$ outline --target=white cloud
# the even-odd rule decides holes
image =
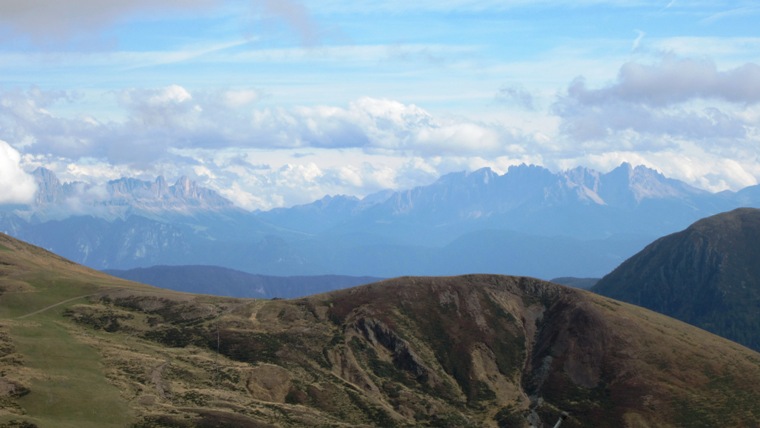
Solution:
[[[757,123],[747,119],[747,111],[760,102],[760,66],[751,62],[729,70],[718,70],[715,64],[705,60],[679,59],[670,57],[655,65],[627,63],[622,66],[614,83],[598,89],[589,89],[582,78],[574,80],[554,105],[552,110],[563,120],[560,126],[563,133],[577,141],[596,141],[614,139],[633,134],[629,141],[639,140],[637,144],[667,144],[668,140],[681,138],[722,143],[729,141],[743,142],[758,131]]]
[[[21,156],[14,148],[4,141],[0,140],[0,204],[25,203],[31,202],[34,198],[37,187],[33,177],[28,174],[21,168],[20,164]]]
[[[238,182],[232,182],[230,187],[219,190],[220,194],[231,201],[236,205],[244,209],[251,211],[264,208],[267,209],[273,208],[281,205],[282,201],[278,199],[277,203],[273,203],[273,201],[268,201],[259,196],[255,195],[249,191],[245,190]]]
[[[225,106],[231,109],[236,109],[250,105],[260,99],[261,95],[258,91],[247,89],[241,90],[228,90],[222,93],[222,98]]]
[[[600,89],[588,89],[583,80],[576,80],[568,89],[568,96],[584,105],[597,105],[616,102],[624,102],[637,103],[654,107],[662,107],[698,99],[711,99],[743,104],[752,104],[760,102],[760,64],[748,63],[726,71],[718,70],[715,64],[708,60],[686,59],[667,57],[656,65],[645,65],[633,62],[626,63],[620,69],[615,83]]]
[[[122,91],[119,100],[127,115],[123,120],[103,122],[92,116],[67,118],[43,107],[40,100],[45,94],[16,93],[0,106],[0,122],[7,125],[0,130],[0,138],[29,141],[27,152],[73,158],[90,157],[106,159],[115,164],[129,163],[137,164],[172,158],[171,149],[192,148],[361,148],[367,150],[386,150],[400,154],[437,155],[454,154],[501,155],[511,153],[513,148],[533,138],[494,123],[481,123],[460,117],[438,118],[418,106],[387,99],[361,98],[343,107],[318,105],[288,108],[257,108],[260,92],[252,89],[204,91],[191,91],[179,85],[171,85],[163,88]],[[62,94],[57,102],[64,103]]]

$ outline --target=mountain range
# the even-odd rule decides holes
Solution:
[[[284,276],[325,274],[384,277],[404,275],[451,275],[481,272],[527,275],[542,278],[603,276],[654,239],[681,230],[698,219],[742,206],[760,207],[760,187],[754,186],[735,192],[710,193],[669,178],[649,168],[624,164],[605,174],[584,167],[556,173],[542,167],[528,165],[512,166],[503,175],[487,169],[445,175],[430,185],[399,191],[384,191],[365,197],[329,196],[309,204],[247,213],[217,193],[182,177],[173,184],[160,177],[152,181],[123,178],[98,186],[81,183],[61,183],[52,172],[41,168],[34,172],[39,189],[33,205],[0,207],[0,230],[97,269],[127,269],[157,265],[215,265],[258,274]]]
[[[552,426],[563,417],[562,427],[732,426],[748,427],[760,424],[760,353],[668,317],[592,293],[524,277],[485,275],[446,277],[405,277],[295,300],[235,299],[173,292],[118,279],[71,262],[0,233],[0,424],[7,426],[106,427],[177,427],[374,426],[503,427]]]
[[[126,270],[105,270],[104,272],[117,277],[172,290],[202,294],[211,294],[219,296],[250,298],[296,298],[376,282],[382,278],[329,275],[307,276],[272,276],[253,274],[216,266],[190,265],[192,266],[156,266]]]

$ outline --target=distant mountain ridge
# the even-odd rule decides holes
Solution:
[[[605,174],[583,167],[557,173],[536,165],[511,166],[505,174],[499,175],[489,168],[472,171],[446,174],[432,184],[394,192],[384,191],[361,198],[339,195],[325,197],[312,203],[286,208],[278,208],[258,214],[266,217],[278,219],[300,212],[315,216],[325,213],[354,215],[380,205],[383,211],[394,216],[436,214],[441,218],[476,219],[510,211],[523,206],[559,206],[575,203],[619,207],[639,204],[646,200],[671,199],[688,199],[710,194],[705,191],[666,177],[651,168],[623,163],[617,168]],[[194,209],[200,211],[234,209],[234,204],[214,191],[200,186],[186,177],[181,177],[171,186],[162,175],[151,181],[129,178],[111,180],[101,187],[81,182],[61,183],[52,171],[41,167],[32,172],[39,187],[34,203],[37,208],[66,204],[68,200],[78,197],[84,199],[81,203],[131,208],[132,212],[187,211]]]
[[[91,214],[108,219],[136,214],[176,213],[191,214],[196,212],[228,210],[234,209],[233,203],[212,190],[200,186],[186,177],[181,177],[171,186],[161,175],[152,182],[131,178],[123,178],[112,180],[101,187],[82,182],[61,183],[52,171],[41,167],[32,172],[38,186],[34,206],[29,208],[37,215],[49,212],[61,217],[79,214]]]
[[[126,270],[104,270],[108,274],[121,278],[171,290],[201,294],[212,294],[220,296],[246,298],[296,298],[367,284],[381,280],[375,277],[355,277],[332,275],[283,277],[277,276],[256,275],[217,266],[199,266],[156,266]]]
[[[756,350],[760,350],[760,262],[760,209],[744,208],[702,219],[682,231],[659,239],[626,261],[599,281],[591,290],[600,294],[647,308],[681,320],[735,341]]]
[[[696,220],[700,211],[714,213],[739,204],[739,197],[734,193],[713,194],[669,178],[650,168],[623,163],[617,168],[605,174],[583,167],[557,173],[535,165],[512,166],[502,176],[487,168],[471,172],[449,173],[430,185],[384,194],[382,199],[374,198],[372,205],[359,199],[330,197],[306,205],[257,213],[259,217],[274,224],[280,224],[282,218],[288,217],[287,226],[308,223],[311,231],[324,232],[335,226],[335,222],[320,218],[316,213],[327,213],[345,220],[342,229],[363,229],[372,222],[382,232],[399,235],[407,234],[409,227],[441,230],[457,233],[474,229],[504,229],[545,236],[568,236],[585,239],[597,239],[632,231],[636,233],[645,232],[653,237],[670,231],[674,224],[685,225],[685,219]],[[444,232],[442,237],[428,234],[424,237],[437,243],[452,241]],[[760,198],[743,198],[741,203],[760,205]],[[670,218],[659,217],[660,211],[667,211]],[[317,219],[316,224],[305,219]]]
[[[535,165],[512,166],[502,175],[490,169],[446,174],[430,185],[397,191],[383,191],[363,198],[335,195],[308,204],[257,212],[245,212],[217,193],[183,177],[171,185],[162,177],[152,181],[124,178],[98,186],[61,182],[48,170],[35,171],[40,190],[33,205],[0,208],[0,230],[55,251],[71,259],[99,269],[126,269],[156,265],[215,265],[257,274],[281,276],[330,274],[356,276],[449,275],[482,272],[525,275],[537,277],[601,277],[655,238],[680,230],[700,218],[742,206],[760,207],[760,187],[753,186],[738,192],[710,193],[669,178],[650,168],[625,163],[605,174],[583,167],[556,173]]]

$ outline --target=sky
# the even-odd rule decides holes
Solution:
[[[668,176],[711,191],[736,190],[759,183],[760,171],[760,6],[756,1],[536,0],[345,1],[341,0],[61,0],[0,0],[0,203],[27,203],[35,188],[29,173],[40,166],[53,170],[62,181],[83,181],[95,184],[125,176],[151,180],[160,175],[171,181],[185,175],[251,211],[307,203],[327,195],[345,194],[360,197],[385,189],[403,189],[429,184],[445,173],[489,167],[502,174],[513,164],[537,164],[558,172],[582,165],[605,173],[624,162],[649,166]]]

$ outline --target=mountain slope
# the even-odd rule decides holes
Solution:
[[[147,426],[201,427],[338,426],[528,426],[552,426],[563,411],[570,414],[562,427],[601,426],[756,426],[760,420],[760,354],[665,316],[586,292],[527,278],[483,275],[441,278],[402,278],[291,301],[241,300],[169,292],[112,278],[66,261],[0,234],[0,373],[0,424],[70,427]]]
[[[698,221],[685,230],[659,239],[629,259],[597,283],[593,289],[600,294],[642,306],[684,321],[743,344],[760,351],[760,316],[757,312],[760,304],[760,209],[743,208],[720,214]]]

